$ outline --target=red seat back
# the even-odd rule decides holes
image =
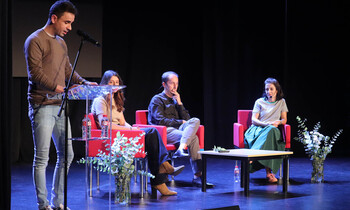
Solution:
[[[91,157],[96,157],[99,152],[100,151],[102,151],[109,155],[109,152],[106,147],[107,142],[109,145],[109,140],[93,140],[87,142],[88,150],[88,156]],[[118,131],[119,131],[121,135],[125,135],[123,136],[128,138],[134,138],[140,136],[140,135],[145,132],[141,130],[112,130],[112,145],[114,141],[114,137],[115,139]],[[91,113],[89,113],[88,117],[90,118],[91,122],[91,137],[96,138],[100,137],[101,135],[101,131],[102,130],[98,129],[98,125],[95,121],[95,116]],[[134,158],[143,158],[146,156],[145,153],[145,147],[146,146],[142,147],[141,151],[136,154]],[[145,141],[145,137],[144,135],[139,139],[138,143],[144,145]]]
[[[243,125],[243,128],[245,132],[251,125],[252,123],[251,119],[252,117],[252,110],[238,110],[237,122]]]
[[[148,123],[147,117],[148,111],[149,110],[137,110],[135,116],[135,124],[142,124],[147,125]]]

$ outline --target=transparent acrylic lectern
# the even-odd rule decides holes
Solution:
[[[98,86],[78,85],[80,86],[72,87],[68,92],[68,100],[86,100],[86,108],[85,112],[87,117],[89,113],[89,100],[92,100],[97,97],[110,94],[111,99],[113,92],[120,90],[127,86],[114,86],[108,85]],[[110,113],[110,117],[109,122],[110,123],[109,130],[109,137],[100,138],[98,137],[88,138],[90,139],[82,138],[72,138],[68,140],[81,141],[85,141],[85,159],[87,159],[89,150],[88,145],[88,141],[103,140],[107,140],[109,147],[109,151],[111,151],[112,139],[112,128],[111,124],[112,120],[112,113]],[[88,169],[89,165],[86,162],[85,169],[85,181],[87,206],[89,207],[92,195],[89,185],[89,176],[91,179],[91,175],[88,174]],[[113,201],[112,196],[112,175],[110,174],[108,175],[109,179],[109,208],[110,210]],[[112,100],[110,100],[110,110],[112,110]]]

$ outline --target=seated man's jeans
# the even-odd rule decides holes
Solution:
[[[198,136],[196,134],[200,125],[200,120],[197,118],[191,118],[191,119],[187,121],[183,124],[177,129],[173,127],[168,127],[167,130],[167,140],[169,144],[184,143],[188,144],[187,145],[190,157],[190,161],[192,166],[192,169],[194,174],[198,173],[198,168],[196,164],[197,160],[201,160],[201,155],[197,153],[200,149]]]
[[[63,198],[64,184],[64,167],[65,145],[65,115],[64,110],[61,114],[61,118],[57,116],[60,108],[60,106],[52,105],[30,105],[28,115],[31,121],[33,137],[34,147],[33,174],[33,180],[35,187],[39,209],[49,205],[47,198],[46,177],[46,169],[48,164],[50,148],[51,138],[52,137],[57,153],[57,161],[55,167],[52,184],[51,201],[51,205],[57,207],[64,202]],[[74,157],[71,139],[68,143],[68,169]],[[68,119],[68,138],[71,138],[71,131]]]

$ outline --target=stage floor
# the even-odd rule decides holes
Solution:
[[[186,168],[181,174],[175,177],[175,181],[168,183],[169,188],[178,192],[178,196],[162,196],[158,193],[158,199],[151,199],[150,194],[146,194],[144,199],[138,198],[139,187],[138,183],[131,183],[132,193],[132,204],[124,209],[182,209],[198,210],[203,209],[235,209],[234,206],[239,206],[240,209],[283,209],[287,210],[302,209],[328,209],[350,209],[350,158],[330,158],[326,159],[324,168],[325,172],[325,183],[317,184],[312,184],[310,181],[312,167],[311,162],[308,158],[291,158],[290,160],[290,181],[287,196],[282,193],[282,185],[268,184],[265,179],[265,171],[261,170],[250,175],[250,193],[249,197],[245,197],[243,191],[239,183],[234,183],[234,169],[235,161],[230,160],[208,159],[207,174],[208,181],[216,185],[214,189],[207,189],[207,192],[201,192],[201,188],[192,186],[191,182],[192,178],[191,168],[188,159],[185,158],[176,160],[175,165],[185,164]],[[101,187],[100,191],[94,190],[92,198],[85,198],[85,167],[74,162],[71,167],[68,178],[68,207],[73,210],[78,209],[89,209],[93,210],[108,209],[109,199],[109,187],[107,183],[109,179],[107,175],[101,174]],[[11,209],[37,209],[34,188],[32,183],[31,164],[20,163],[12,165],[12,180]],[[54,164],[50,163],[47,170],[48,190],[50,193],[52,176]],[[151,193],[150,184],[147,191]],[[117,209],[113,204],[111,209]]]

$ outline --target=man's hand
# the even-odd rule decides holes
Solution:
[[[176,101],[178,105],[182,105],[182,101],[181,100],[180,95],[177,91],[172,93],[175,95],[173,95],[173,99],[176,100]]]
[[[55,91],[57,93],[63,93],[64,91],[64,87],[63,86],[57,85]]]

